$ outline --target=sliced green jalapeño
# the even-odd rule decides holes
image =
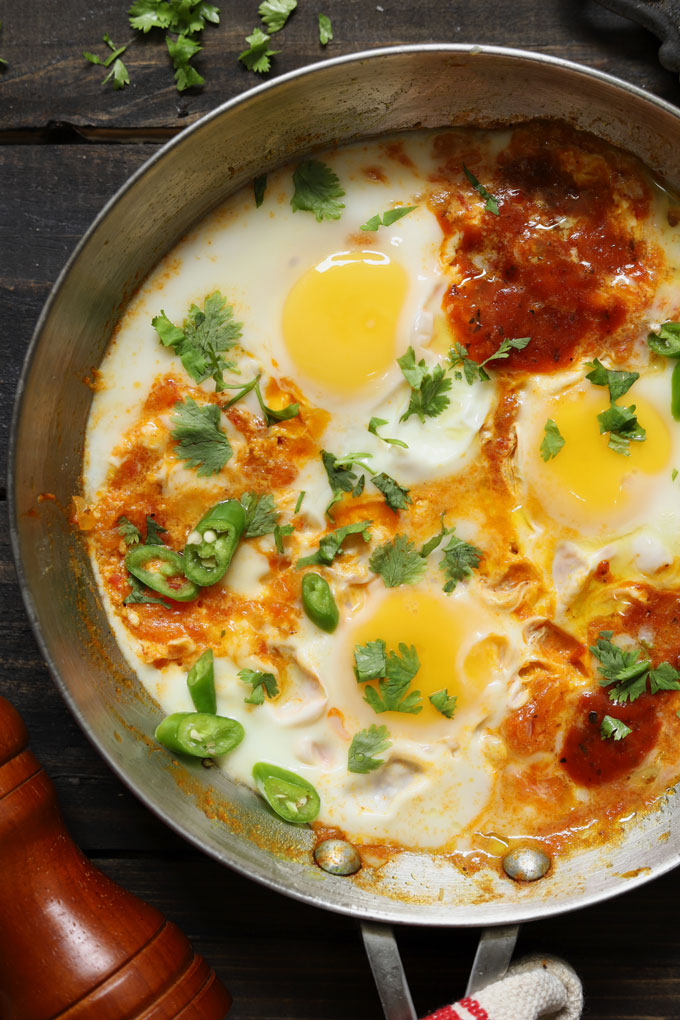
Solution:
[[[239,500],[227,500],[217,504],[207,512],[189,535],[183,552],[184,570],[187,579],[200,586],[208,586],[216,583],[223,577],[228,568],[234,553],[245,529],[245,513]]]
[[[198,596],[199,590],[196,584],[185,576],[183,559],[180,554],[163,545],[139,545],[128,552],[125,559],[126,566],[129,572],[151,589],[174,600],[184,602],[191,601]]]
[[[286,822],[305,823],[313,821],[318,815],[320,808],[320,798],[314,787],[299,775],[269,763],[259,762],[254,765],[252,774],[258,790],[273,810]]]
[[[244,738],[244,729],[238,721],[230,718],[202,712],[190,713],[172,713],[156,727],[155,737],[162,745],[174,752],[205,758],[223,755],[235,748]]]
[[[326,632],[331,633],[336,630],[339,620],[339,612],[331,589],[327,581],[319,573],[309,572],[302,579],[302,605],[307,616],[315,625]]]
[[[214,658],[212,649],[207,649],[192,666],[187,676],[187,685],[193,703],[197,713],[217,714],[216,692],[214,678]]]

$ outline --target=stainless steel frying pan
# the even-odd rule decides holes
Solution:
[[[223,105],[160,150],[103,209],[61,274],[36,328],[19,386],[10,459],[11,534],[25,602],[40,646],[58,685],[79,723],[123,781],[172,828],[203,850],[246,875],[296,898],[371,922],[475,926],[508,925],[594,903],[660,875],[678,863],[679,810],[672,796],[656,813],[631,826],[610,845],[555,864],[543,880],[528,885],[488,873],[466,878],[451,864],[425,854],[403,853],[381,868],[363,868],[353,879],[326,874],[313,863],[311,833],[291,829],[270,816],[253,793],[191,763],[179,770],[168,767],[166,756],[152,753],[148,738],[161,714],[122,660],[106,621],[83,544],[67,518],[71,497],[78,492],[83,440],[91,393],[82,380],[100,361],[122,307],[153,266],[196,221],[252,177],[318,147],[418,126],[468,125],[491,126],[536,117],[561,117],[635,153],[680,191],[680,111],[616,79],[564,61],[519,51],[463,46],[433,45],[384,49],[328,61],[282,77]],[[373,927],[366,932],[375,968],[398,966],[391,944]],[[222,806],[219,817],[208,818],[201,805],[211,789]],[[407,991],[392,1004],[390,1017],[409,1017]],[[56,501],[37,502],[42,492],[54,493]],[[492,950],[500,939],[487,938]]]

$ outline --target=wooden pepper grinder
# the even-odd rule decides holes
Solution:
[[[0,696],[0,1018],[7,1020],[224,1020],[232,998],[202,958],[195,953],[185,936],[156,910],[116,885],[92,865],[72,841],[61,818],[53,785],[28,747],[28,735],[19,714]]]

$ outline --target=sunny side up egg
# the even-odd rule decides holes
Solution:
[[[316,161],[270,173],[260,205],[246,188],[195,228],[151,274],[122,317],[99,371],[87,435],[79,523],[88,534],[93,564],[116,638],[130,665],[167,714],[193,711],[186,673],[209,648],[213,652],[216,713],[243,726],[244,738],[219,760],[232,778],[253,786],[253,766],[262,761],[290,771],[315,788],[321,800],[317,821],[357,842],[471,854],[490,861],[519,838],[534,837],[563,848],[595,835],[592,819],[647,807],[680,769],[657,719],[673,707],[679,682],[622,708],[599,689],[598,662],[586,651],[600,630],[676,669],[680,644],[658,636],[680,585],[680,502],[674,467],[680,463],[680,431],[670,412],[672,361],[649,351],[647,333],[679,315],[675,290],[680,241],[672,224],[674,201],[631,158],[567,127],[539,123],[503,132],[420,132],[324,153]],[[240,500],[250,517],[226,573],[181,601],[152,573],[134,575],[132,553],[156,541],[181,575],[205,513],[224,500]],[[303,610],[302,578],[312,571],[326,581],[338,620],[327,627]],[[632,441],[600,429],[600,418],[616,403],[636,415]],[[623,396],[610,396],[607,371],[636,374]],[[320,173],[333,194],[325,215],[314,202]],[[632,736],[609,739],[601,728],[612,715]],[[595,739],[573,736],[596,713]],[[636,781],[655,756],[654,782]],[[631,776],[621,810],[620,768]],[[565,312],[562,286],[572,287],[573,307]]]

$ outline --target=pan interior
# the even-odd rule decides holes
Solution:
[[[311,862],[311,833],[289,828],[265,812],[254,794],[199,766],[168,766],[147,737],[161,715],[123,663],[100,603],[86,552],[70,521],[70,503],[79,488],[84,432],[92,394],[82,380],[101,359],[121,309],[158,260],[211,209],[254,176],[320,147],[413,128],[470,125],[487,127],[546,116],[564,119],[634,153],[678,190],[680,181],[675,155],[680,137],[680,116],[671,107],[615,80],[567,63],[514,51],[448,46],[382,50],[332,61],[281,78],[217,109],[158,153],[103,210],[60,278],[38,324],[24,370],[16,406],[10,469],[13,540],[26,604],[44,654],[60,688],[82,726],[123,780],[172,827],[205,851],[249,876],[312,903],[357,915],[398,922],[473,925],[518,921],[564,910],[613,895],[677,864],[678,813],[673,798],[608,846],[562,862],[539,883],[524,886],[493,875],[464,876],[445,859],[404,852],[379,868],[364,868],[353,881],[324,874]],[[38,502],[41,492],[56,498]]]

